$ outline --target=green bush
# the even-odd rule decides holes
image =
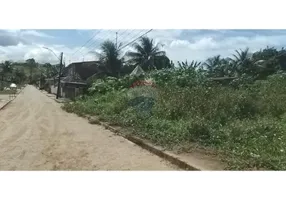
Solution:
[[[90,89],[90,95],[63,106],[68,111],[82,115],[86,114],[97,115],[106,120],[120,125],[124,127],[131,127],[136,130],[134,134],[170,149],[187,146],[194,143],[216,150],[231,169],[259,169],[282,170],[286,169],[286,158],[284,154],[286,126],[286,75],[282,73],[272,75],[266,80],[261,80],[253,82],[245,77],[235,87],[233,83],[221,85],[208,81],[203,75],[191,70],[161,70],[152,72],[149,76],[156,82],[156,88],[145,86],[131,89],[130,85],[137,79],[125,77],[121,79],[106,79],[95,82]]]
[[[231,122],[225,126],[219,129],[217,134],[224,136],[224,139],[218,147],[223,150],[228,155],[227,160],[230,164],[230,168],[235,169],[258,169],[281,170],[286,170],[285,144],[286,140],[285,135],[285,125],[279,122],[273,118],[266,117],[255,120],[238,120]]]

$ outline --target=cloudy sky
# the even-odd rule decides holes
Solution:
[[[106,30],[102,29],[94,30],[22,30],[0,30],[0,61],[6,60],[21,61],[31,58],[35,58],[39,63],[49,62],[54,63],[58,62],[57,58],[49,51],[42,47],[47,47],[51,49],[58,55],[63,51],[66,64],[77,61],[88,60],[92,60],[96,59],[96,55],[95,51],[99,49],[101,42],[107,39],[115,41],[117,31],[118,43],[122,43],[123,46],[127,44],[149,30],[131,29],[117,30]],[[236,49],[243,49],[247,47],[252,51],[258,50],[267,46],[273,46],[278,48],[286,46],[286,30],[153,30],[146,35],[152,38],[157,42],[161,44],[160,47],[165,50],[170,59],[175,61],[196,60],[203,60],[211,56],[219,55],[226,56],[231,56]],[[129,45],[122,49],[123,53],[133,48]]]

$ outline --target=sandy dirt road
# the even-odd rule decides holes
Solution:
[[[42,93],[32,86],[27,86],[10,105],[0,112],[0,170],[178,170],[176,167],[121,137],[116,135],[100,126],[92,125],[87,122],[87,120],[65,112],[61,109],[59,104]]]

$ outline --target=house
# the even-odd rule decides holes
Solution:
[[[83,93],[83,91],[87,86],[87,81],[90,77],[95,75],[96,74],[104,73],[99,67],[99,63],[96,61],[91,61],[87,62],[82,62],[72,63],[66,67],[62,69],[62,75],[60,78],[60,96],[64,98],[74,99],[77,96]],[[50,79],[47,79],[48,87],[49,92],[55,94],[57,93],[58,77],[59,76],[57,76]]]
[[[139,66],[138,66],[131,72],[130,76],[140,76],[145,74],[144,70]]]

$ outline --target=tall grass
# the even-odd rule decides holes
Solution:
[[[274,75],[263,81],[257,81],[253,84],[247,85],[240,87],[234,87],[219,85],[201,84],[194,84],[190,87],[182,87],[175,84],[163,84],[154,89],[139,88],[135,91],[127,90],[114,90],[106,93],[86,97],[71,104],[65,104],[64,107],[67,111],[77,113],[81,115],[86,114],[97,115],[104,119],[126,127],[132,127],[137,131],[134,133],[141,137],[168,148],[187,147],[194,143],[216,150],[225,162],[227,162],[230,169],[255,169],[286,170],[286,125],[286,75]],[[130,104],[133,99],[147,93],[151,95],[144,95],[153,99],[141,99],[135,106]]]

